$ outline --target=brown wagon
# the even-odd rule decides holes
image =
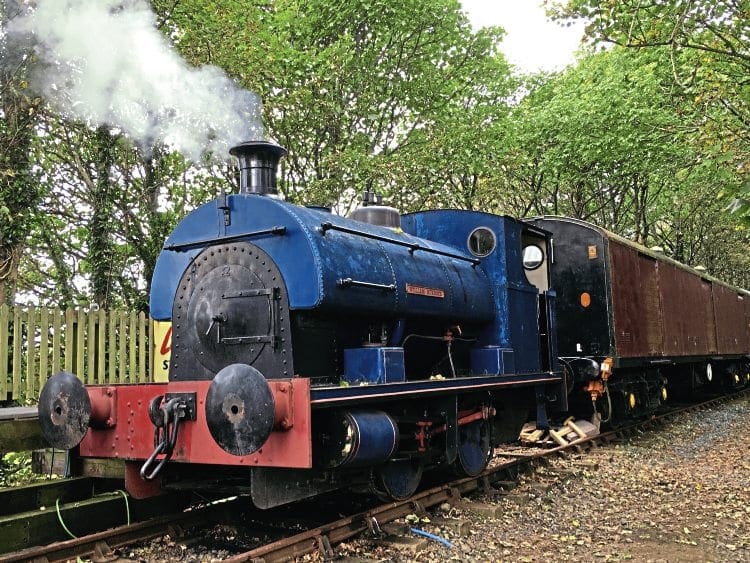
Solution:
[[[731,387],[745,385],[750,381],[750,292],[733,287],[665,256],[584,221],[560,217],[543,217],[530,221],[553,234],[552,284],[557,294],[558,352],[576,381],[575,387],[584,389],[597,404],[607,401],[602,408],[628,415],[638,415],[654,410],[672,391],[684,393],[702,386],[720,384]]]

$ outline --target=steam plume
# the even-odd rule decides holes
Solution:
[[[119,128],[137,143],[146,148],[156,141],[165,143],[195,161],[209,151],[223,160],[229,147],[244,140],[265,139],[258,96],[237,87],[220,68],[212,66],[192,67],[180,57],[156,28],[156,18],[145,0],[37,0],[34,8],[25,10],[8,24],[7,32],[11,38],[31,37],[40,63],[32,76],[32,84],[60,113],[97,125],[108,124]]]

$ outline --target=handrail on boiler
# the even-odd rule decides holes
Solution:
[[[321,223],[319,231],[323,236],[329,230],[333,230],[358,236],[409,248],[409,252],[421,251],[431,253],[469,262],[474,266],[478,265],[481,261],[478,259],[469,257],[461,254],[435,249],[412,242],[407,241],[384,236],[334,224],[330,222]]]

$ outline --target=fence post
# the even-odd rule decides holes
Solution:
[[[36,357],[36,308],[32,305],[27,308],[26,339],[26,400],[30,399],[35,396],[34,391],[34,385],[36,377],[35,371]]]
[[[106,384],[106,366],[107,352],[106,339],[107,313],[103,308],[98,311],[98,333],[96,341],[97,343],[97,382],[100,384]]]
[[[89,309],[87,313],[86,334],[86,357],[87,361],[86,368],[86,378],[85,380],[87,384],[93,384],[97,383],[96,374],[96,354],[98,347],[96,340],[96,327],[97,311]]]
[[[138,315],[138,323],[139,327],[138,334],[138,347],[139,351],[138,368],[138,383],[144,383],[148,380],[147,365],[148,349],[146,341],[146,332],[148,324],[146,321],[146,315],[141,311]]]
[[[20,395],[20,388],[22,369],[22,312],[20,306],[14,304],[13,311],[13,339],[12,376],[13,380],[12,385],[12,393],[11,398],[17,400]]]
[[[8,389],[8,375],[9,349],[8,345],[9,333],[9,308],[7,304],[2,304],[0,307],[0,401],[7,401]]]
[[[65,315],[64,350],[63,348],[64,358],[64,370],[68,372],[72,372],[74,368],[74,311],[71,309],[66,309]]]
[[[127,362],[126,345],[127,341],[126,322],[126,312],[121,309],[118,313],[118,342],[119,356],[118,383],[128,383],[127,374]]]
[[[61,369],[61,356],[62,318],[63,312],[59,309],[53,309],[52,346],[52,366],[51,373],[58,373]]]
[[[75,310],[76,318],[76,349],[75,360],[76,371],[74,372],[82,381],[86,381],[85,364],[85,327],[86,323],[85,314],[81,308]]]
[[[128,336],[127,340],[128,348],[128,367],[127,374],[129,383],[137,383],[137,369],[136,346],[137,339],[136,330],[136,314],[133,310],[127,313],[128,319]]]
[[[108,313],[108,334],[107,338],[108,362],[107,383],[112,384],[116,383],[116,357],[117,353],[116,340],[116,328],[115,324],[116,320],[116,311],[110,310]]]
[[[40,336],[39,359],[39,371],[37,380],[38,384],[38,389],[40,392],[48,377],[49,347],[49,336],[50,332],[49,321],[49,308],[43,307],[40,311]]]

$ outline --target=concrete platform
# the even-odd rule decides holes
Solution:
[[[42,436],[38,421],[37,407],[12,407],[0,409],[0,455],[13,451],[26,451],[46,447],[46,443]]]
[[[33,418],[34,419],[38,418],[38,410],[36,406],[31,407],[16,407],[0,408],[0,421],[11,420],[16,420]]]

